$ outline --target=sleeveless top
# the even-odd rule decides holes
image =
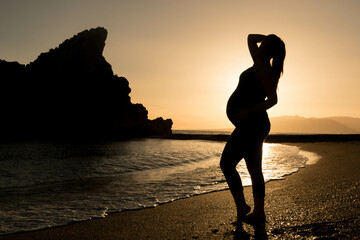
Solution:
[[[257,105],[265,100],[266,95],[264,90],[260,79],[255,76],[257,71],[252,68],[249,68],[240,75],[239,82],[238,86],[230,97],[227,104],[227,115],[230,119],[236,113],[238,109],[249,109]]]

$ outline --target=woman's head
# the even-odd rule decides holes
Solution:
[[[280,78],[281,74],[283,73],[283,69],[284,61],[286,55],[286,51],[284,42],[277,36],[274,34],[269,34],[262,43],[261,46],[262,51],[263,55],[271,60],[271,64],[275,77]]]

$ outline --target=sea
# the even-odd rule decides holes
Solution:
[[[125,141],[116,141],[93,143],[35,142],[7,143],[0,143],[0,234],[6,234],[47,228],[95,218],[101,218],[110,213],[158,206],[158,205],[201,194],[228,189],[227,184],[219,166],[219,161],[225,142],[201,140],[178,140],[151,138],[145,138]],[[263,151],[263,173],[266,181],[283,179],[288,175],[295,173],[308,164],[316,161],[317,155],[312,153],[301,151],[298,147],[280,144],[271,144],[265,143]],[[251,181],[244,162],[242,160],[237,167],[244,185],[251,185]],[[202,132],[202,134],[214,134],[214,132]],[[183,131],[187,134],[192,133]]]

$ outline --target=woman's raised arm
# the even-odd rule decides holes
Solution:
[[[262,42],[265,38],[266,37],[265,35],[257,34],[249,34],[248,37],[248,47],[252,58],[254,62],[256,62],[258,58],[258,54],[259,48],[257,44],[257,43]]]

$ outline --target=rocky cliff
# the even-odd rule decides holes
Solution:
[[[86,30],[65,41],[56,48],[42,54],[33,62],[27,65],[0,60],[0,107],[1,111],[0,132],[2,139],[26,139],[87,137],[122,138],[137,136],[162,135],[171,135],[172,119],[164,120],[160,118],[153,120],[148,119],[146,108],[140,104],[132,104],[129,95],[131,91],[127,78],[115,76],[111,66],[102,55],[108,30],[100,28]]]

